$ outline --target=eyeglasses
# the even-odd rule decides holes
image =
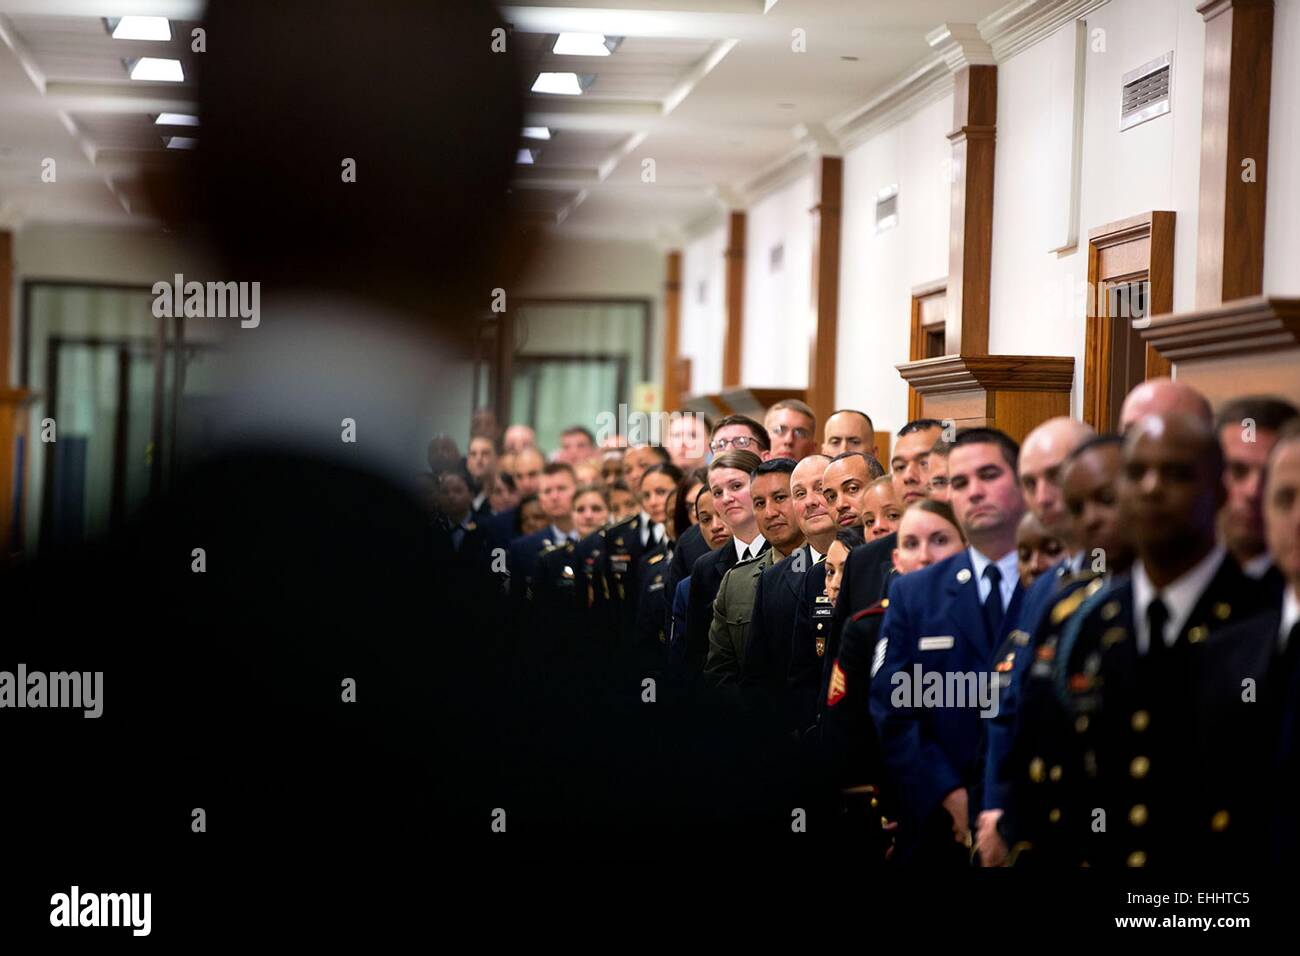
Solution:
[[[757,439],[753,437],[741,435],[734,438],[726,439],[715,439],[710,445],[710,449],[715,453],[719,453],[725,450],[729,447],[733,447],[738,450],[744,450],[757,443]]]
[[[796,439],[803,440],[807,440],[811,438],[812,434],[811,430],[801,427],[793,427],[785,425],[776,425],[768,429],[769,433],[775,437],[782,438],[791,433]]]

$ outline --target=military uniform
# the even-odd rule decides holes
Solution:
[[[1017,622],[1024,588],[1008,574],[999,580],[1012,589],[1000,622],[990,617],[988,603],[981,596],[973,549],[968,548],[936,564],[892,581],[882,632],[885,642],[884,659],[871,684],[871,714],[878,731],[889,784],[897,788],[900,803],[899,862],[957,866],[969,862],[969,854],[954,842],[951,817],[942,804],[947,795],[962,787],[967,790],[971,825],[980,813],[983,771],[980,759],[986,722],[978,695],[987,692],[995,654]],[[943,685],[959,675],[963,681],[951,693],[926,691],[926,683]],[[997,564],[982,555],[986,579]]]
[[[1183,578],[1213,571],[1171,644],[1152,632],[1145,654],[1139,652],[1135,619],[1135,587],[1133,574],[1098,593],[1066,628],[1058,649],[1057,687],[1073,730],[1067,748],[1074,754],[1065,765],[1048,766],[1045,772],[1063,777],[1068,763],[1082,767],[1083,778],[1073,790],[1073,805],[1061,807],[1059,826],[1050,830],[1056,857],[1077,855],[1080,864],[1114,867],[1205,865],[1231,856],[1232,829],[1245,823],[1223,803],[1224,789],[1204,774],[1207,742],[1212,739],[1200,707],[1205,685],[1207,641],[1211,634],[1261,606],[1260,585],[1244,576],[1234,561],[1217,547]],[[1162,599],[1150,603],[1147,615],[1163,626],[1172,615]],[[1042,775],[1046,761],[1034,753],[1026,771],[1032,782]]]
[[[887,840],[882,827],[887,819],[897,819],[896,803],[882,786],[884,772],[877,735],[870,713],[870,689],[873,665],[883,658],[880,630],[889,603],[887,597],[853,615],[843,629],[838,653],[826,668],[819,698],[818,739],[831,784],[839,791],[845,824],[856,824],[846,836],[862,835],[871,846],[863,860],[883,861]]]
[[[1069,807],[1071,820],[1078,816],[1078,790],[1085,775],[1082,751],[1071,745],[1074,736],[1087,730],[1090,718],[1068,714],[1057,692],[1055,679],[1061,635],[1073,619],[1106,601],[1107,579],[1089,572],[1068,577],[1033,635],[1017,629],[996,655],[995,671],[1001,676],[1020,671],[1016,710],[1009,748],[1001,764],[999,785],[1005,787],[1000,805],[1005,811],[999,823],[1000,835],[1010,850],[1011,865],[1034,866],[1064,865],[1080,855],[1072,849],[1066,851],[1059,829]]]
[[[738,564],[725,574],[714,602],[712,622],[709,633],[709,649],[704,670],[704,682],[708,686],[738,685],[744,658],[744,647],[753,613],[754,600],[759,578],[775,561],[775,551],[770,549],[759,556]]]
[[[661,675],[666,665],[667,641],[667,621],[671,610],[665,588],[667,573],[672,557],[672,543],[666,538],[643,555],[638,563],[636,574],[638,594],[632,644],[632,662],[634,671],[642,677]]]

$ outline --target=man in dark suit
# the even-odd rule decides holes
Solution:
[[[852,614],[871,606],[886,595],[888,581],[893,569],[892,554],[897,545],[897,534],[866,543],[852,552],[846,565],[834,619],[837,630]],[[928,496],[926,465],[931,447],[942,437],[943,423],[935,419],[918,419],[908,423],[899,430],[890,464],[896,496],[904,508],[912,502]]]
[[[686,629],[683,679],[691,682],[702,672],[709,648],[709,631],[713,618],[713,603],[725,573],[740,562],[756,557],[768,548],[768,543],[759,530],[754,514],[751,493],[751,476],[762,461],[753,451],[722,451],[709,465],[708,479],[716,509],[732,534],[731,541],[715,551],[710,551],[697,560],[691,571]],[[752,423],[758,430],[763,426]]]
[[[799,526],[807,543],[788,558],[763,572],[758,581],[740,678],[742,692],[772,733],[785,733],[799,729],[788,687],[796,615],[802,598],[805,579],[813,568],[821,562],[835,537],[836,527],[822,492],[822,479],[830,459],[823,455],[811,455],[800,461],[791,474],[791,494]]]
[[[1265,580],[1280,592],[1283,586],[1283,577],[1275,568],[1266,544],[1263,514],[1264,472],[1271,452],[1278,439],[1279,429],[1297,417],[1297,409],[1288,401],[1266,396],[1248,396],[1225,403],[1216,416],[1215,429],[1225,456],[1224,478],[1227,498],[1220,516],[1220,531],[1223,542],[1245,574],[1258,580]]]
[[[951,503],[970,546],[958,554],[924,570],[894,579],[882,630],[887,652],[871,687],[871,712],[878,728],[887,771],[900,796],[902,808],[898,838],[899,857],[904,861],[960,866],[972,844],[971,825],[980,808],[982,768],[979,758],[984,720],[996,708],[997,696],[991,685],[995,653],[1017,621],[1021,594],[1014,537],[1025,508],[1017,477],[1018,446],[1004,432],[976,427],[957,435],[948,460]]]
[[[1122,519],[1133,535],[1138,555],[1131,574],[1100,593],[1060,643],[1060,681],[1073,717],[1086,719],[1077,727],[1071,743],[1087,770],[1061,813],[1059,836],[1091,866],[1127,867],[1195,865],[1230,858],[1234,828],[1246,823],[1223,805],[1224,783],[1205,776],[1206,738],[1198,711],[1205,682],[1207,638],[1261,608],[1265,594],[1259,583],[1247,578],[1216,538],[1216,517],[1224,498],[1222,450],[1213,431],[1202,419],[1181,413],[1146,416],[1133,424],[1127,433],[1119,492]],[[1097,807],[1105,816],[1099,826]]]
[[[206,278],[261,283],[259,325],[214,317],[202,320],[227,331],[220,357],[222,383],[201,452],[180,467],[163,498],[113,538],[12,571],[5,590],[25,596],[8,617],[6,658],[35,668],[102,672],[102,716],[46,710],[5,711],[7,756],[22,766],[25,782],[5,795],[9,849],[29,861],[22,877],[46,895],[66,877],[40,873],[43,859],[100,890],[141,889],[172,900],[153,933],[228,942],[300,905],[343,845],[356,868],[336,872],[336,889],[357,905],[391,847],[420,838],[412,818],[476,821],[426,845],[442,859],[467,861],[495,853],[488,817],[493,806],[547,808],[546,789],[508,786],[484,752],[512,761],[519,737],[494,728],[521,726],[507,701],[488,702],[499,675],[488,644],[494,609],[463,602],[429,547],[428,520],[411,481],[441,384],[459,372],[460,328],[516,270],[501,248],[522,113],[514,55],[490,50],[489,37],[506,26],[488,5],[380,0],[363,6],[334,2],[209,0],[202,18],[207,40],[197,93],[204,135],[181,180],[151,180],[150,188],[178,246],[202,227],[206,248],[221,259]],[[240,883],[241,919],[225,923],[219,900],[233,879]],[[248,861],[272,844],[283,867],[248,867]],[[294,935],[337,934],[303,921]],[[427,56],[430,36],[449,45],[436,59]],[[475,90],[473,100],[446,94],[464,83]],[[139,594],[148,581],[148,608],[122,597]],[[137,754],[124,774],[122,744]],[[255,65],[274,64],[276,81]]]

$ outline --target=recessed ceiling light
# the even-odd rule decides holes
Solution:
[[[164,17],[148,16],[125,16],[120,18],[110,18],[105,21],[114,39],[154,41],[167,41],[172,38],[168,19]]]
[[[162,138],[167,149],[194,149],[199,141],[195,138],[189,137],[172,136]]]
[[[553,53],[560,55],[599,56],[609,56],[617,47],[623,38],[611,37],[597,33],[560,33],[553,46]]]
[[[541,72],[532,86],[532,92],[565,95],[581,95],[595,78],[595,74],[579,74],[571,72]]]
[[[526,148],[520,148],[517,153],[516,163],[524,165],[534,165],[538,151]]]
[[[180,60],[169,58],[143,57],[127,62],[131,80],[146,81],[184,82],[184,74]]]
[[[531,127],[524,127],[522,131],[523,137],[528,139],[545,140],[550,140],[552,135],[548,127],[540,127],[535,126]]]
[[[199,116],[189,114],[164,112],[159,114],[155,120],[155,125],[166,126],[199,126]]]

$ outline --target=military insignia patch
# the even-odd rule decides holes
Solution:
[[[833,662],[827,697],[827,707],[833,707],[846,695],[846,677],[837,660]]]
[[[658,563],[664,559],[665,555],[661,553],[653,556],[649,559],[648,564],[653,565]]]
[[[826,639],[824,635],[818,635],[815,642],[816,648],[816,653],[819,658],[824,656],[826,643]]]
[[[1052,624],[1058,625],[1075,612],[1086,597],[1081,588],[1055,604],[1051,614]]]

